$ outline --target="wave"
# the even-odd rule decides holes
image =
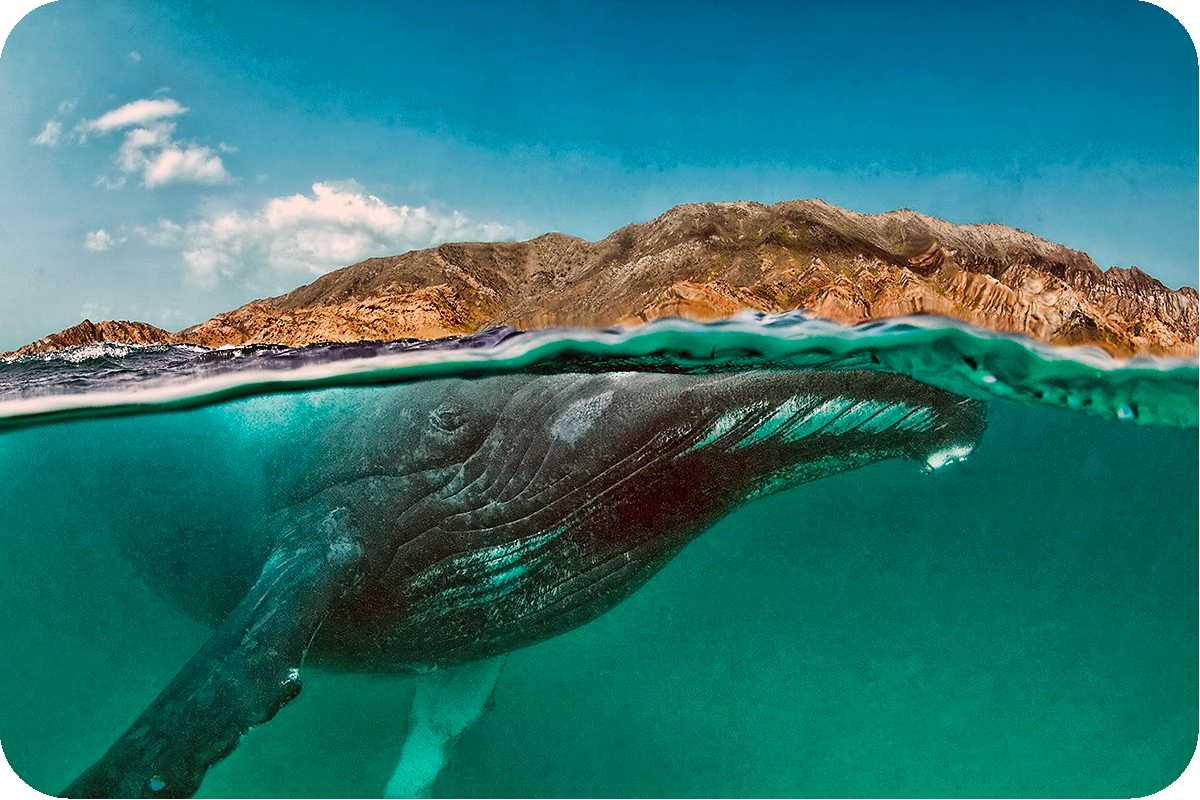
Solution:
[[[212,350],[197,347],[101,343],[0,360],[0,428],[24,427],[67,419],[168,411],[220,403],[248,396],[342,386],[389,384],[453,376],[468,377],[497,374],[628,370],[701,373],[780,369],[866,369],[902,374],[952,392],[984,400],[999,399],[1147,424],[1191,428],[1200,426],[1197,386],[1200,370],[1196,360],[1148,357],[1117,360],[1095,347],[1053,347],[1019,335],[989,331],[941,317],[917,316],[871,322],[849,327],[793,312],[777,315],[746,313],[712,324],[665,318],[634,329],[543,329],[526,332],[504,327],[457,339],[314,345],[296,348],[265,345]]]

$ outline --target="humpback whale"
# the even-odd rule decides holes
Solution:
[[[420,726],[416,710],[402,765],[434,773],[447,741],[480,714],[488,695],[472,689],[475,681],[495,681],[502,655],[571,630],[601,615],[645,583],[690,541],[741,504],[797,484],[895,457],[919,461],[931,470],[966,457],[978,443],[986,424],[981,404],[900,376],[868,371],[760,371],[705,375],[626,372],[448,378],[404,385],[316,391],[276,405],[249,403],[238,432],[272,491],[240,517],[167,532],[137,524],[122,533],[122,549],[148,585],[176,607],[216,627],[211,637],[108,751],[64,790],[64,796],[188,796],[198,789],[208,768],[231,752],[248,729],[266,722],[300,692],[302,667],[313,664],[349,670],[430,672],[468,677],[443,681],[459,702],[454,721]],[[419,791],[432,777],[415,778],[398,768],[389,792]]]

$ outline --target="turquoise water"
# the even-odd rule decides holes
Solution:
[[[256,510],[249,484],[266,479],[255,438],[291,422],[251,411],[315,405],[315,392],[389,392],[376,384],[491,371],[639,368],[726,371],[800,365],[886,368],[989,401],[987,433],[971,458],[929,474],[910,461],[888,461],[798,487],[744,506],[702,536],[624,604],[583,628],[511,655],[488,714],[465,734],[435,789],[440,796],[1141,796],[1161,789],[1181,773],[1196,750],[1198,693],[1197,375],[1195,362],[1112,363],[1088,352],[1050,353],[1025,342],[922,320],[855,331],[746,321],[730,326],[664,325],[632,335],[550,333],[468,352],[397,354],[350,361],[304,360],[275,371],[236,370],[177,383],[143,363],[136,380],[118,384],[99,376],[80,393],[66,384],[29,396],[17,385],[28,363],[10,363],[0,445],[0,740],[10,764],[31,786],[53,795],[100,755],[206,639],[210,630],[168,605],[143,584],[117,544],[119,528],[228,526]],[[371,796],[379,793],[403,743],[412,678],[312,670],[301,695],[208,774],[201,796]],[[100,373],[83,357],[38,367]],[[129,355],[107,351],[105,370]]]

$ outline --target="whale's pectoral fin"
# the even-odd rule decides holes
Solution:
[[[452,745],[462,733],[488,710],[495,686],[507,656],[498,656],[489,659],[439,670],[419,677],[416,683],[409,720],[409,729],[398,764],[386,785],[383,796],[387,798],[428,797],[439,774],[448,759]]]
[[[286,534],[265,565],[256,583],[227,619],[107,753],[63,791],[65,797],[179,797],[194,794],[208,769],[234,749],[240,738],[254,726],[267,721],[300,691],[299,669],[306,650],[333,603],[355,580],[363,548],[350,526],[344,509],[304,517]]]

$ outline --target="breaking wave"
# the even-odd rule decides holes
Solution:
[[[461,338],[432,341],[325,344],[294,348],[264,345],[212,350],[196,347],[98,343],[42,354],[0,359],[0,427],[18,427],[72,417],[91,417],[196,407],[247,396],[330,387],[397,383],[456,375],[477,376],[502,373],[631,370],[696,373],[800,368],[869,369],[902,374],[949,391],[979,399],[1000,399],[1147,424],[1194,428],[1200,423],[1197,405],[1198,366],[1196,360],[1145,357],[1117,360],[1095,347],[1054,348],[1020,336],[992,332],[935,316],[899,318],[846,327],[800,314],[766,315],[748,313],[715,324],[663,319],[632,330],[548,329],[526,332],[500,328]]]

